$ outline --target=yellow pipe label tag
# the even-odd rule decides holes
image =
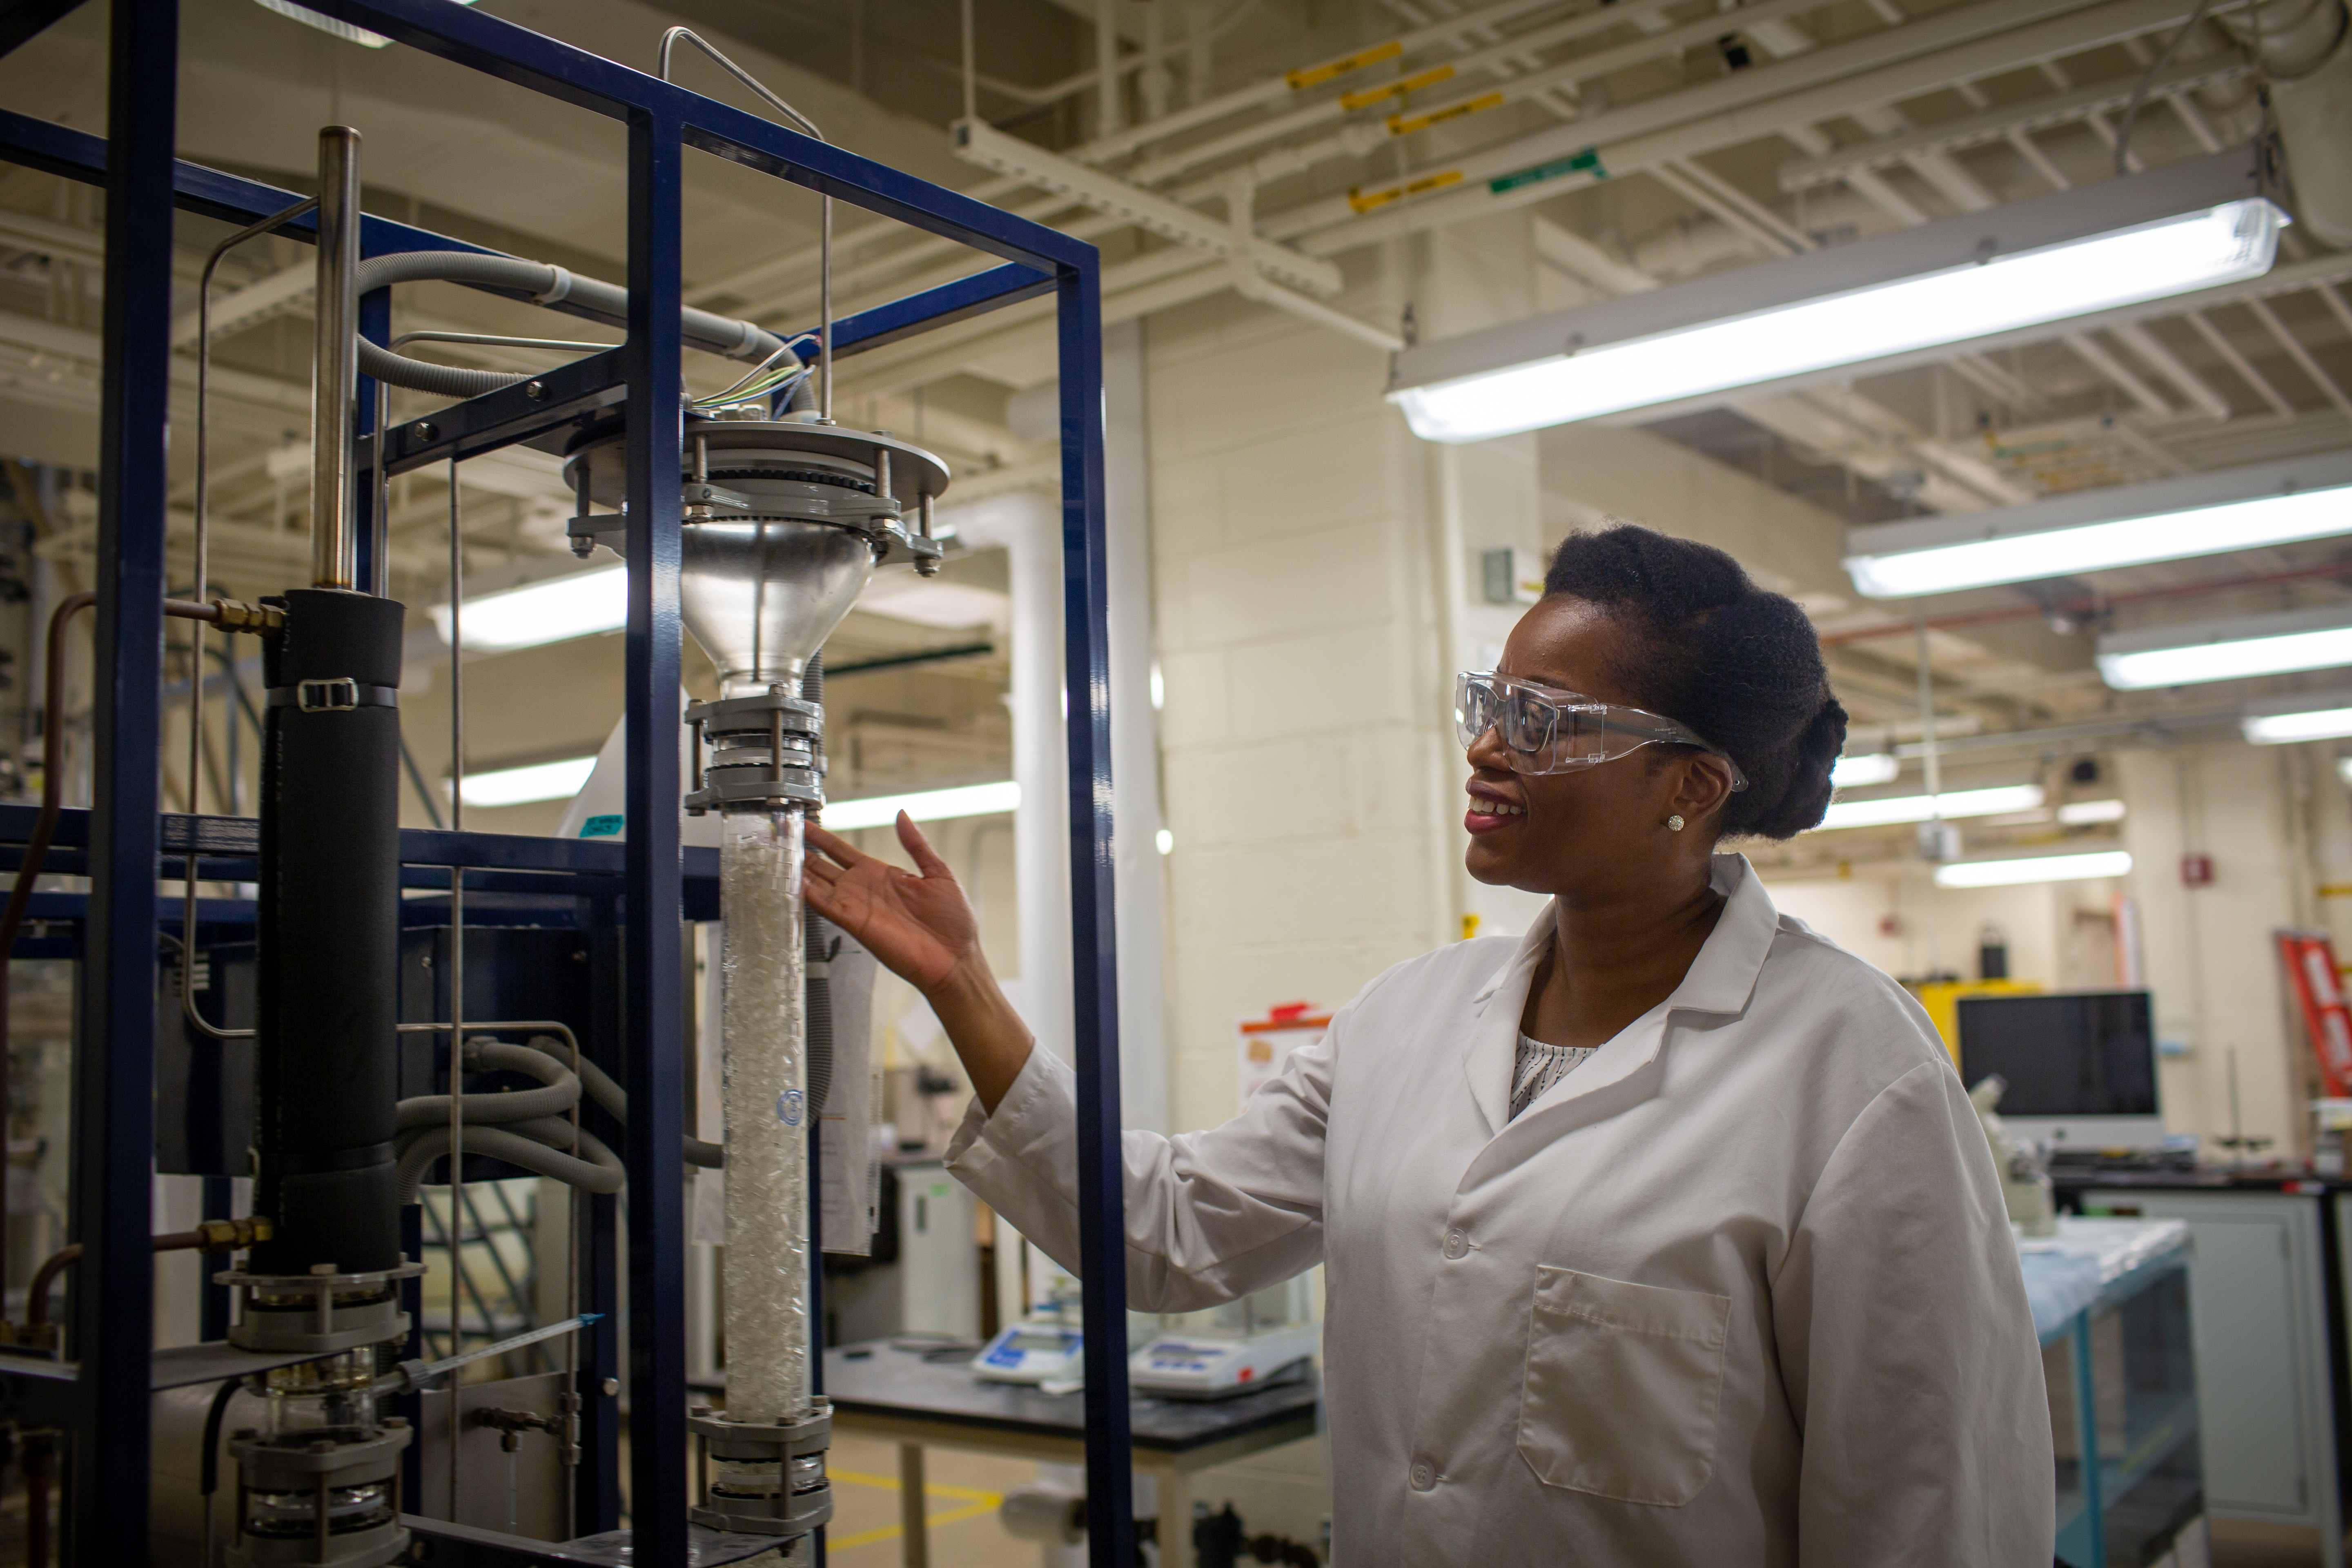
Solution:
[[[1351,188],[1348,198],[1352,210],[1358,214],[1363,214],[1393,202],[1458,183],[1464,178],[1459,169],[1441,172],[1402,184],[1370,192]]]
[[[1352,112],[1393,97],[1402,96],[1451,79],[1456,74],[1454,66],[1443,65],[1416,76],[1379,87],[1343,95],[1340,100],[1343,110]]]
[[[1501,105],[1505,100],[1504,93],[1497,90],[1418,116],[1391,115],[1388,122],[1391,134],[1401,136],[1448,121],[1464,117]]]
[[[1292,90],[1301,89],[1330,80],[1348,73],[1400,56],[1403,51],[1402,41],[1392,40],[1340,59],[1318,66],[1295,69],[1286,73],[1286,79]]]

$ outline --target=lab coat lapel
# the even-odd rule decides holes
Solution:
[[[1553,938],[1556,904],[1549,904],[1530,925],[1513,956],[1472,999],[1474,1011],[1461,1046],[1460,1062],[1474,1100],[1485,1122],[1485,1132],[1490,1139],[1506,1127],[1518,1034],[1533,977]]]
[[[1715,856],[1711,881],[1727,900],[1723,912],[1685,978],[1666,1000],[1626,1027],[1509,1121],[1507,1076],[1500,1111],[1487,1111],[1493,1138],[1467,1167],[1458,1190],[1465,1193],[1522,1162],[1573,1129],[1615,1115],[1655,1093],[1660,1077],[1656,1067],[1676,1013],[1737,1016],[1745,1010],[1777,930],[1778,912],[1742,855]],[[1528,986],[1541,949],[1523,949],[1493,994],[1489,1010],[1506,999],[1516,978],[1516,999],[1510,1002],[1510,1054],[1516,1051],[1517,1020],[1524,1015]],[[1483,1022],[1471,1031],[1474,1050],[1489,1049]],[[1545,942],[1553,934],[1549,918],[1538,923]]]

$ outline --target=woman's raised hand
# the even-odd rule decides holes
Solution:
[[[950,869],[903,811],[896,821],[896,833],[920,872],[909,873],[867,855],[815,823],[808,824],[804,887],[807,902],[820,915],[846,931],[887,967],[929,996],[979,954],[977,921],[969,902]]]
[[[918,988],[935,1010],[971,1078],[975,1092],[992,1115],[1022,1071],[1034,1042],[991,973],[979,942],[976,917],[949,868],[902,811],[896,822],[897,835],[919,870],[911,874],[868,856],[816,824],[807,826],[803,886],[808,906],[854,936],[886,966]]]

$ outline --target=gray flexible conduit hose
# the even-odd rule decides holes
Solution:
[[[627,1102],[625,1091],[597,1065],[583,1056],[578,1067],[588,1098],[625,1127],[627,1123]],[[688,1136],[684,1141],[684,1163],[699,1168],[720,1169],[724,1163],[724,1146]],[[535,1037],[528,1046],[564,1068],[569,1074],[570,1051],[559,1041],[548,1036]],[[473,1114],[469,1098],[467,1115]]]
[[[543,307],[567,302],[594,319],[625,327],[628,300],[625,288],[575,275],[562,268],[518,258],[451,251],[414,251],[376,257],[362,261],[355,272],[355,289],[361,295],[398,283],[428,280],[452,281],[520,292]],[[387,384],[457,398],[469,398],[530,378],[522,374],[440,365],[399,355],[362,337],[358,344],[360,372]],[[740,361],[760,363],[783,350],[783,340],[751,323],[689,307],[681,310],[681,333],[687,345]]]
[[[580,1132],[580,1147],[586,1159],[579,1159],[542,1140],[552,1139],[568,1146],[572,1133],[570,1122],[561,1118],[544,1118],[520,1123],[466,1128],[464,1135],[467,1152],[488,1155],[591,1193],[608,1195],[621,1192],[625,1184],[625,1170],[615,1153],[584,1130]],[[449,1151],[449,1129],[445,1125],[421,1129],[402,1147],[397,1164],[397,1202],[404,1206],[417,1202],[424,1172]]]
[[[541,1036],[524,1046],[492,1040],[472,1040],[465,1048],[465,1063],[472,1070],[514,1070],[541,1079],[540,1089],[464,1095],[465,1148],[590,1192],[607,1195],[623,1190],[625,1170],[613,1151],[584,1128],[577,1131],[583,1159],[570,1153],[575,1130],[567,1116],[584,1087],[592,1100],[625,1125],[626,1096],[607,1074],[583,1057],[576,1077],[569,1063],[570,1051],[554,1038]],[[424,1173],[450,1149],[447,1095],[405,1099],[397,1104],[397,1201],[404,1205],[416,1202]],[[721,1146],[686,1138],[686,1163],[704,1168],[723,1166]]]
[[[465,1125],[510,1123],[539,1118],[562,1116],[577,1102],[581,1089],[577,1078],[559,1060],[541,1052],[494,1040],[469,1040],[466,1046],[465,1065],[476,1071],[509,1070],[537,1078],[544,1087],[535,1089],[467,1094],[462,1098]],[[401,1100],[397,1107],[397,1129],[402,1131],[449,1122],[449,1102],[446,1094]]]

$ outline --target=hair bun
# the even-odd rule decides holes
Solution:
[[[1821,706],[1796,741],[1786,788],[1770,811],[1761,814],[1753,831],[1780,840],[1817,826],[1823,818],[1833,791],[1832,775],[1835,763],[1843,752],[1849,717],[1834,696],[1824,694]]]
[[[1818,639],[1804,610],[1791,599],[1759,587],[1732,556],[1718,549],[1625,522],[1598,531],[1572,533],[1562,542],[1548,571],[1546,591],[1599,605],[1623,622],[1633,637],[1617,653],[1616,678],[1643,708],[1675,720],[1730,755],[1750,784],[1729,798],[1717,821],[1720,836],[1786,838],[1818,825],[1830,801],[1832,768],[1843,748],[1847,715],[1831,692]]]

